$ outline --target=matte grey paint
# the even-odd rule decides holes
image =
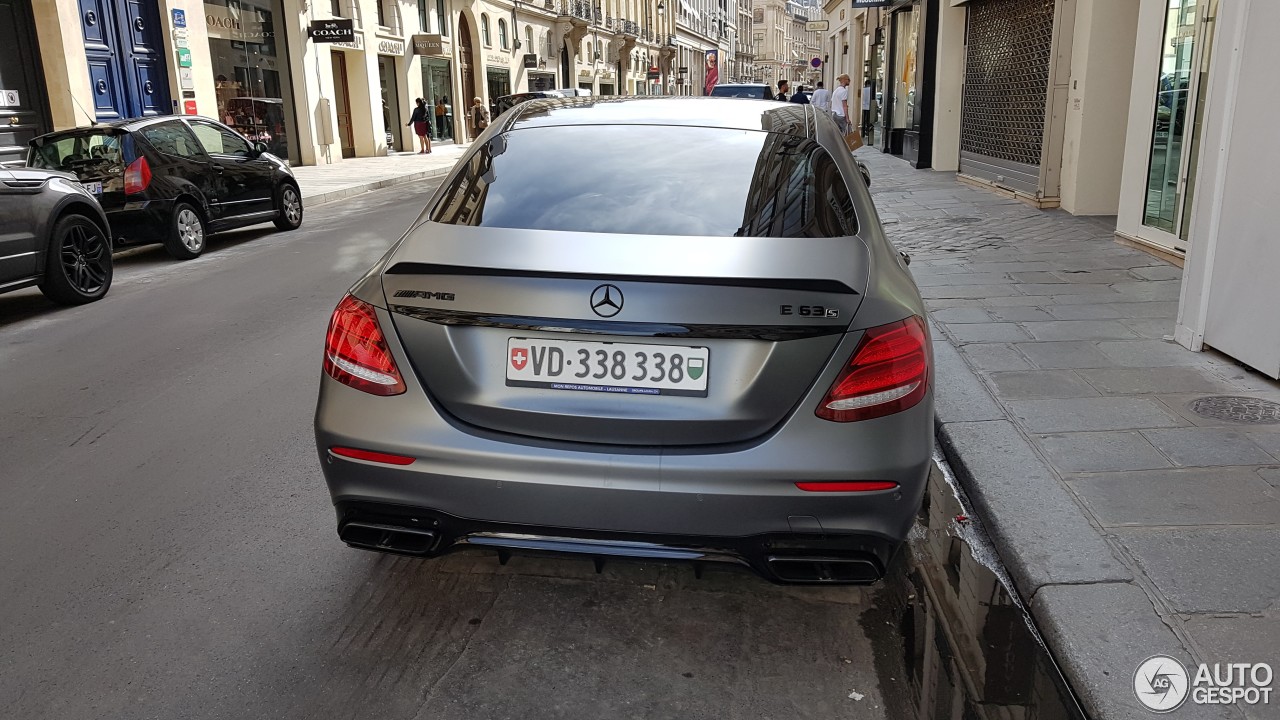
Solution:
[[[856,206],[861,230],[857,238],[805,239],[804,252],[785,239],[617,236],[461,227],[426,222],[439,190],[416,224],[350,291],[375,307],[408,390],[400,396],[375,398],[323,376],[316,416],[316,444],[334,501],[360,500],[434,510],[466,518],[555,528],[736,537],[791,530],[788,517],[813,516],[827,533],[872,535],[897,541],[904,539],[922,495],[933,442],[933,389],[917,406],[894,415],[856,423],[832,423],[816,417],[814,410],[868,328],[924,314],[923,302],[902,258],[886,241],[865,184],[833,121],[808,106],[723,99],[671,99],[602,103],[587,113],[588,101],[535,101],[524,104],[486,131],[470,150],[521,123],[623,122],[630,104],[653,115],[645,123],[680,114],[682,123],[762,129],[758,113],[785,108],[765,124],[815,137],[836,160]],[[737,279],[823,279],[841,282],[859,293],[814,299],[840,307],[844,335],[783,342],[644,339],[653,342],[712,346],[710,398],[642,397],[504,387],[508,329],[440,325],[388,312],[388,298],[397,288],[455,293],[455,301],[395,297],[394,303],[513,315],[600,320],[589,309],[590,292],[600,282],[613,282],[626,293],[626,308],[614,319],[660,323],[733,322],[746,325],[787,322],[772,306],[791,291],[662,281],[702,277]],[[438,277],[383,273],[402,262],[554,274],[549,278]],[[796,480],[894,480],[901,490],[859,494],[807,493],[795,488]],[[336,457],[326,450],[339,445],[413,456],[413,465],[394,467]],[[696,262],[671,262],[672,251],[697,247]],[[616,276],[651,278],[651,282],[613,280]],[[626,252],[638,243],[656,252]]]
[[[99,204],[76,180],[73,175],[61,172],[23,168],[0,169],[0,292],[35,286],[43,276],[47,259],[47,245],[57,220],[66,212],[73,210],[90,218],[108,234],[108,222]]]

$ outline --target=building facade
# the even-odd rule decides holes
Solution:
[[[566,88],[585,89],[596,95],[658,93],[666,85],[675,53],[673,26],[663,0],[515,0],[207,0],[0,0],[1,38],[22,51],[0,57],[0,100],[13,119],[0,135],[0,162],[22,162],[26,141],[40,133],[121,118],[169,114],[200,114],[225,122],[293,164],[329,163],[413,148],[414,138],[406,123],[416,98],[424,98],[430,107],[434,139],[464,141],[473,135],[467,111],[477,97],[492,112],[498,97],[524,91]]]

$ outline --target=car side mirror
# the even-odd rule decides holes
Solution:
[[[860,162],[858,164],[859,170],[863,178],[866,185],[870,187],[872,183],[870,173],[868,168]]]
[[[255,142],[252,147],[252,154],[256,157],[268,152],[268,147],[265,143],[259,142]]]

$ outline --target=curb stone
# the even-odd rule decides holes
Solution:
[[[380,189],[414,182],[420,180],[446,176],[453,168],[453,164],[448,167],[417,172],[325,192],[308,192],[304,187],[302,191],[302,199],[313,205],[318,205]]]

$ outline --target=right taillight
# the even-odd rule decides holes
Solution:
[[[837,422],[852,422],[880,417],[902,411],[916,405],[926,394],[929,382],[931,351],[927,329],[921,317],[913,316],[904,320],[868,329],[848,362],[834,382],[816,411],[818,417]]]
[[[148,187],[152,177],[151,169],[145,158],[140,156],[127,166],[124,175],[124,190],[126,194],[142,193]]]
[[[327,335],[323,370],[332,378],[353,388],[376,395],[387,396],[405,393],[405,386],[381,329],[373,306],[347,294],[338,305],[332,315]]]

